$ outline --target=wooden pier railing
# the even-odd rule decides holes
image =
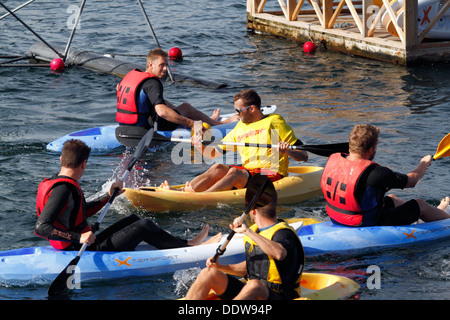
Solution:
[[[403,0],[401,4],[398,0],[364,0],[360,1],[344,0],[306,0],[312,8],[305,8],[305,0],[278,0],[278,2],[286,21],[297,21],[300,14],[315,14],[321,26],[325,29],[332,29],[340,16],[344,14],[348,16],[350,14],[354,21],[362,37],[373,37],[375,28],[382,22],[385,24],[387,31],[393,35],[398,37],[406,49],[415,47],[422,43],[430,31],[440,20],[450,7],[450,0],[440,0],[440,9],[433,19],[428,19],[426,28],[419,33],[418,28],[419,19],[418,0]],[[263,13],[267,0],[247,0],[247,11],[251,14]],[[403,15],[403,19],[398,20],[399,15]],[[425,8],[423,14],[427,14]]]

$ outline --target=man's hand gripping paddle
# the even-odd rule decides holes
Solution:
[[[67,282],[72,275],[75,267],[78,263],[82,255],[86,249],[88,245],[87,243],[84,243],[79,251],[77,255],[57,277],[50,286],[48,292],[49,297],[56,295],[64,291],[67,287]],[[121,180],[124,181],[128,176],[137,161],[140,157],[148,148],[152,140],[154,132],[154,128],[151,128],[142,138],[137,146],[133,155]],[[113,193],[108,202],[105,206],[94,227],[94,232],[97,230],[106,213],[119,192],[117,188]]]

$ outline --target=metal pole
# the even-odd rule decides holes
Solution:
[[[30,31],[46,45],[53,51],[61,58],[63,58],[63,56],[57,51],[41,37],[27,25],[16,15],[1,2],[0,3],[1,7],[2,6],[12,15],[23,25]]]
[[[85,4],[86,0],[82,0],[81,6],[77,16],[76,21],[74,25],[69,39],[64,52],[63,56],[64,56],[63,60],[65,61],[66,60],[69,49],[70,46],[78,24]]]
[[[23,4],[12,10],[12,12],[14,12],[18,10],[35,1],[36,0],[29,0],[29,1]],[[1,20],[6,17],[10,15],[10,13],[8,13],[4,14],[4,15],[0,17],[0,21]]]
[[[153,29],[149,19],[146,13],[142,3],[141,0],[137,0],[137,1],[140,6],[142,12],[145,18],[151,32],[156,44],[157,44],[158,48],[160,48],[160,46],[155,33]],[[172,82],[175,82],[171,72],[169,66],[167,66],[168,73],[170,78]]]

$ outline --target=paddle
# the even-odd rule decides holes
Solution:
[[[67,282],[72,275],[72,272],[79,261],[82,255],[86,249],[88,245],[87,243],[84,243],[79,251],[77,255],[57,277],[50,286],[48,292],[48,296],[53,296],[63,291],[67,286]],[[127,178],[134,166],[136,162],[146,149],[147,150],[152,140],[154,132],[154,128],[151,128],[142,138],[137,146],[124,174],[121,180],[123,181]],[[98,219],[93,228],[93,232],[97,231],[102,220],[114,200],[117,196],[120,190],[115,189],[113,193]]]
[[[135,148],[141,140],[144,135],[148,132],[148,129],[142,127],[136,126],[118,126],[115,130],[115,134],[116,138],[123,146],[131,148]],[[154,129],[154,135],[152,141],[161,140],[156,138],[161,136]]]
[[[349,153],[349,142],[344,143],[323,144],[317,145],[308,145],[290,146],[290,150],[302,150],[307,151],[313,153],[317,155],[329,157],[333,153]],[[266,144],[250,143],[228,142],[221,142],[222,145],[239,146],[249,147],[272,148],[276,148],[279,146],[276,144]],[[163,136],[159,136],[154,139],[155,141],[178,142],[190,143],[192,141],[190,139],[182,138],[168,138]],[[201,143],[206,144],[213,142],[214,141],[208,141],[202,140]]]
[[[276,192],[273,185],[270,181],[268,177],[263,175],[258,174],[253,176],[250,181],[246,191],[245,200],[247,205],[244,212],[240,217],[239,224],[240,225],[244,222],[248,214],[256,207],[262,207],[266,205],[271,202]],[[227,237],[224,243],[217,248],[216,253],[212,259],[212,262],[215,263],[220,255],[224,254],[227,246],[233,237],[235,233],[233,230]]]
[[[450,133],[449,133],[441,140],[436,151],[435,155],[433,156],[433,160],[436,160],[443,157],[449,157],[450,155]]]

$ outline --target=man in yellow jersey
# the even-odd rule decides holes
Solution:
[[[259,173],[266,175],[274,182],[288,175],[289,157],[297,161],[308,161],[308,155],[306,151],[289,149],[291,145],[299,145],[303,144],[295,135],[292,129],[280,115],[274,114],[264,115],[261,110],[261,100],[258,94],[253,90],[243,90],[234,96],[234,106],[240,120],[234,129],[225,136],[222,142],[262,144],[267,145],[279,145],[275,148],[222,145],[217,147],[204,147],[197,137],[193,137],[192,144],[206,157],[212,159],[222,156],[227,152],[238,152],[242,161],[242,166],[228,165],[217,162],[205,172],[186,184],[184,191],[199,192],[207,192],[229,190],[236,188],[245,188],[252,175]],[[166,180],[160,187],[171,188]]]

